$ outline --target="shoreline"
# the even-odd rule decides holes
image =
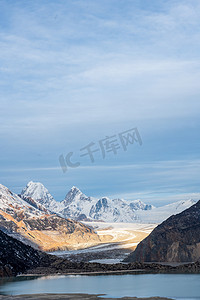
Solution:
[[[24,299],[24,300],[28,299],[33,300],[60,300],[58,299],[67,300],[114,300],[112,299],[119,300],[172,300],[171,298],[161,297],[147,297],[143,298],[133,297],[124,297],[118,298],[106,297],[106,294],[98,294],[70,293],[62,294],[56,293],[58,294],[46,293],[43,293],[39,294],[33,294],[17,295],[11,296],[13,295],[0,295],[0,300],[19,300]]]
[[[141,273],[139,272],[146,273],[153,273],[143,269],[136,269],[134,270],[125,270],[107,271],[101,271],[83,272],[72,272],[62,273],[40,274],[20,274],[15,277],[15,278],[20,277],[31,277],[52,276],[65,276],[78,275],[82,276],[87,275],[104,275],[109,274],[124,273],[132,273],[130,272],[137,273]],[[8,277],[3,277],[6,278],[10,278]]]
[[[135,275],[140,274],[189,274],[196,274],[200,273],[200,271],[196,272],[190,272],[178,270],[170,270],[172,271],[166,270],[156,270],[138,269],[135,269],[131,270],[111,270],[105,271],[77,272],[56,273],[35,273],[20,274],[12,278],[27,277],[46,277],[65,276],[88,276],[92,275],[96,276],[107,275],[119,275],[117,274],[126,275],[131,274]],[[1,279],[6,279],[12,277],[1,277]]]
[[[47,266],[36,267],[35,269],[28,270],[25,272],[18,275],[19,276],[47,276],[54,275],[52,276],[63,275],[76,275],[85,276],[96,275],[133,274],[139,274],[143,273],[150,274],[148,273],[183,274],[195,274],[200,273],[200,262],[189,264],[183,264],[175,266],[165,265],[154,263],[149,264],[145,263],[113,264],[87,263],[75,263],[75,264],[60,260],[51,263]]]

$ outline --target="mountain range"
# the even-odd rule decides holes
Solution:
[[[56,201],[42,183],[30,181],[19,196],[26,201],[34,202],[35,207],[43,211],[47,210],[57,214],[62,217],[69,218],[79,221],[89,220],[92,221],[117,222],[125,222],[156,223],[156,224],[160,223],[171,215],[179,213],[193,205],[196,201],[191,199],[177,202],[157,208],[152,205],[146,204],[140,200],[134,200],[129,202],[119,198],[111,199],[107,197],[103,197],[99,199],[93,197],[89,197],[82,193],[77,187],[73,186],[61,202]]]
[[[112,199],[105,197],[98,199],[93,197],[89,197],[82,193],[77,187],[73,186],[62,201],[60,202],[55,201],[55,200],[46,188],[40,183],[30,181],[27,185],[22,191],[19,196],[23,199],[27,201],[28,199],[36,202],[36,205],[43,205],[47,209],[52,212],[56,213],[65,218],[71,218],[77,220],[99,220],[107,222],[135,222],[138,218],[135,212],[139,210],[151,210],[154,206],[145,204],[139,200],[132,201],[131,203],[128,203],[122,199]]]

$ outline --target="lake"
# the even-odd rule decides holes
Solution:
[[[181,300],[182,299],[200,299],[200,274],[131,274],[127,275],[111,275],[91,276],[79,275],[57,276],[31,277],[20,277],[9,279],[2,279],[0,285],[0,293],[3,294],[17,295],[22,294],[47,293],[77,293],[100,294],[105,294],[111,297],[116,297],[131,296],[142,297],[159,296],[168,297]]]

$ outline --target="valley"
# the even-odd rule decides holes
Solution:
[[[135,249],[139,242],[149,235],[152,231],[157,225],[155,224],[148,224],[126,223],[115,223],[93,222],[84,222],[84,226],[85,225],[89,227],[96,232],[100,239],[100,241],[98,245],[90,247],[89,248],[87,244],[85,249],[76,250],[68,251],[56,251],[52,253],[58,256],[66,258],[76,262],[84,261],[85,262],[113,263],[119,263],[129,254]]]

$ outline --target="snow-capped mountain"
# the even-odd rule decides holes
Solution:
[[[132,208],[124,201],[120,199],[110,199],[106,197],[105,197],[98,200],[95,205],[92,206],[89,213],[89,217],[95,220],[101,220],[109,222],[133,222],[137,220],[137,216]]]
[[[77,187],[73,186],[67,194],[65,198],[62,203],[66,206],[70,205],[73,201],[73,203],[76,202],[81,201],[90,203],[92,202],[92,198],[90,197],[88,197],[80,191]]]
[[[48,210],[54,212],[61,210],[64,207],[58,202],[57,202],[45,187],[42,183],[30,181],[27,185],[22,191],[20,195],[21,198],[25,200],[30,200],[31,199],[35,201],[35,206],[37,202],[38,203],[41,205],[42,205]]]
[[[103,197],[99,199],[87,196],[80,191],[77,187],[73,186],[67,194],[64,200],[57,202],[44,186],[40,183],[29,182],[25,189],[22,192],[21,197],[25,200],[30,199],[49,210],[65,218],[71,218],[75,220],[99,220],[107,222],[129,222],[152,223],[160,223],[171,215],[179,213],[193,205],[198,201],[190,200],[180,201],[157,208],[151,205],[143,203],[141,200],[136,200],[129,202],[122,199],[111,199],[107,197]]]
[[[129,203],[122,199],[112,199],[105,197],[98,199],[92,197],[88,197],[84,194],[76,187],[72,187],[61,204],[66,207],[58,213],[63,216],[73,218],[79,220],[84,220],[84,218],[88,218],[92,220],[101,220],[107,222],[133,222],[138,220],[137,214],[135,212],[138,210],[152,210],[153,206],[145,204],[140,200],[136,200],[129,204]]]
[[[31,199],[44,206],[49,210],[58,214],[63,217],[78,220],[90,219],[91,220],[99,220],[107,222],[130,222],[139,221],[136,211],[143,210],[150,210],[154,207],[146,204],[139,200],[135,200],[129,203],[122,199],[111,199],[107,197],[102,198],[98,199],[91,197],[89,197],[82,193],[77,187],[73,186],[67,194],[64,200],[60,202],[56,202],[52,195],[48,191],[41,183],[35,183],[31,181],[27,184],[26,188],[22,190],[21,196],[24,200]]]
[[[77,187],[73,186],[67,194],[64,200],[62,201],[61,202],[61,206],[64,206],[64,208],[58,211],[59,214],[65,217],[81,220],[87,218],[89,215],[91,207],[97,200],[94,198],[88,197],[80,191]]]

